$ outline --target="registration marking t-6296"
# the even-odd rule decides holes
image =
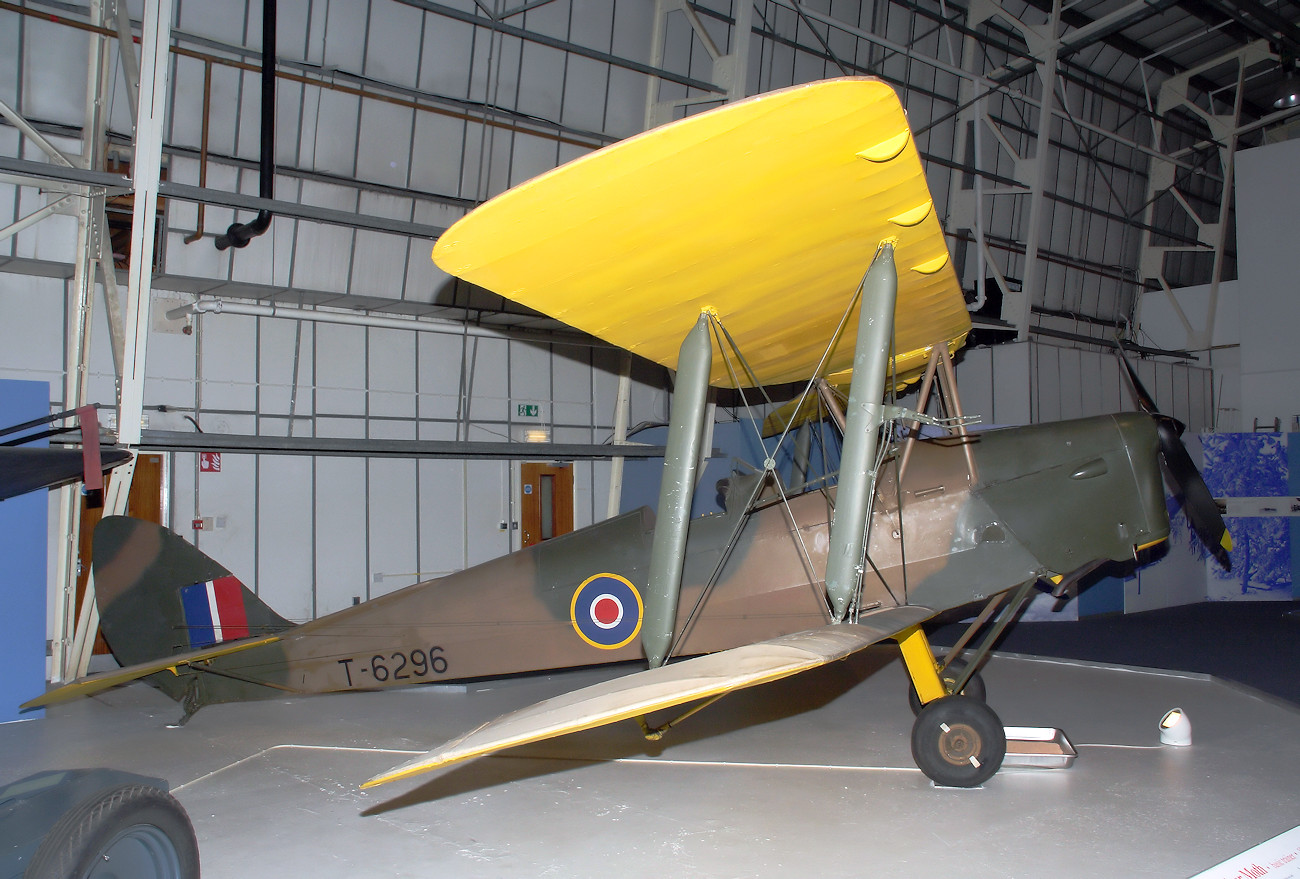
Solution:
[[[441,646],[433,646],[426,649],[418,648],[408,651],[396,651],[374,654],[368,657],[350,657],[336,661],[344,668],[348,687],[363,685],[367,679],[380,684],[405,681],[416,682],[445,674],[448,670],[448,661]],[[354,676],[353,662],[357,663]]]

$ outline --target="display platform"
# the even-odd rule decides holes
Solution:
[[[490,682],[205,707],[183,728],[167,728],[181,715],[177,705],[143,683],[51,709],[44,720],[0,726],[0,785],[47,768],[106,766],[168,778],[197,830],[205,879],[253,875],[372,876],[620,876],[949,875],[968,877],[1189,877],[1300,824],[1300,710],[1270,697],[1206,677],[995,654],[984,671],[990,702],[1007,726],[1060,727],[1079,752],[1069,769],[1004,769],[979,789],[938,789],[916,769],[910,754],[906,678],[895,649],[880,647],[801,677],[734,694],[692,718],[655,746],[628,722],[479,760],[421,782],[360,792],[359,782],[507,710],[610,676],[611,670],[589,670]],[[1193,745],[1178,749],[1159,745],[1158,721],[1172,707],[1182,707],[1192,723]]]

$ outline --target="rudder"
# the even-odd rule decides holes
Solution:
[[[116,659],[124,666],[146,662],[232,640],[275,633],[290,628],[292,624],[273,611],[231,573],[180,536],[158,525],[123,516],[104,517],[95,530],[93,541],[93,571],[102,632]]]

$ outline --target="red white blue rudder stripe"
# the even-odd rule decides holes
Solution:
[[[245,638],[250,635],[243,597],[243,587],[239,580],[232,576],[224,576],[213,580],[181,587],[180,594],[191,650],[202,649],[221,642]]]
[[[571,620],[576,633],[590,646],[609,650],[621,648],[636,638],[640,631],[643,615],[643,603],[638,591],[627,579],[617,574],[601,573],[588,578],[575,590],[571,604]]]

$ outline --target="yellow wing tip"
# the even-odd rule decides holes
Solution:
[[[1225,529],[1220,542],[1222,547],[1229,552],[1233,549],[1233,542],[1230,533]]]

